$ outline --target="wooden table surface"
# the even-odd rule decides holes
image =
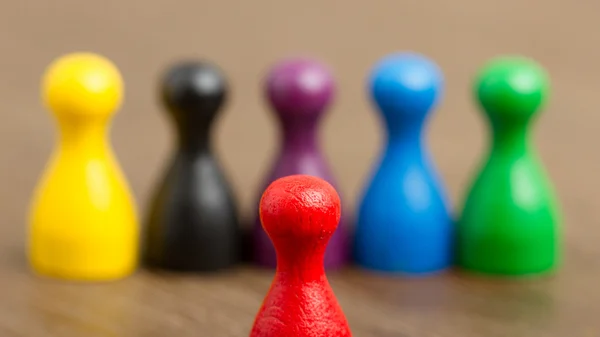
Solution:
[[[343,307],[355,336],[366,337],[495,337],[513,336],[534,337],[600,337],[600,286],[600,259],[597,252],[583,251],[571,244],[566,265],[556,276],[540,280],[518,280],[506,281],[477,278],[454,272],[418,279],[394,278],[366,273],[353,268],[329,274],[330,281]],[[102,284],[72,284],[38,278],[30,273],[16,252],[2,264],[0,283],[0,337],[96,337],[247,336],[258,308],[271,280],[272,272],[243,267],[219,275],[205,276],[160,275],[141,270],[130,278],[117,282]]]

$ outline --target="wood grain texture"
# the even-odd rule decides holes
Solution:
[[[341,195],[351,215],[380,144],[379,122],[366,97],[364,78],[376,60],[391,51],[410,49],[424,53],[440,64],[446,78],[445,97],[428,130],[429,145],[456,208],[484,149],[486,132],[483,121],[472,101],[470,87],[473,74],[488,58],[505,53],[520,53],[537,59],[549,72],[553,83],[548,109],[542,114],[534,132],[542,159],[556,185],[566,218],[567,261],[557,278],[517,284],[466,278],[453,275],[421,280],[394,279],[371,276],[352,270],[328,276],[356,337],[600,337],[600,215],[599,198],[600,90],[600,1],[508,0],[497,2],[471,0],[375,1],[259,1],[179,0],[103,0],[4,1],[0,13],[0,39],[3,45],[0,66],[0,212],[0,337],[81,337],[246,336],[273,275],[244,267],[224,276],[186,278],[141,272],[129,279],[115,284],[85,286],[46,281],[30,276],[23,262],[24,222],[32,191],[49,156],[55,135],[54,122],[39,102],[39,80],[45,66],[59,54],[88,49],[108,56],[121,68],[126,84],[125,104],[113,122],[112,143],[136,195],[140,211],[145,210],[150,190],[166,165],[173,142],[166,114],[160,110],[156,94],[158,76],[167,64],[182,57],[206,57],[218,63],[230,78],[233,95],[222,120],[216,126],[216,148],[241,200],[246,214],[253,214],[257,190],[277,147],[275,124],[265,108],[259,84],[267,69],[283,56],[302,54],[318,57],[332,66],[339,92],[321,130],[323,145],[338,182]]]
[[[501,337],[505,336],[556,337],[572,336],[591,337],[600,336],[600,326],[597,317],[600,310],[598,285],[598,263],[580,255],[578,259],[558,276],[537,281],[503,282],[469,278],[452,273],[421,280],[409,280],[370,275],[351,269],[330,274],[329,279],[348,320],[354,336],[375,337]],[[228,273],[210,277],[190,277],[150,274],[143,271],[124,281],[110,284],[85,285],[71,284],[37,279],[20,270],[8,272],[3,269],[0,311],[0,335],[8,337],[18,336],[37,337],[115,337],[210,336],[237,337],[248,336],[256,313],[272,279],[271,273],[244,267]],[[574,260],[581,252],[574,251],[570,260]]]

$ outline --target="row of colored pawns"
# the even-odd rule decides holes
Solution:
[[[108,119],[121,105],[123,84],[119,70],[106,58],[92,53],[76,53],[61,57],[51,64],[44,77],[43,88],[45,102],[60,124],[60,140],[35,193],[30,215],[29,257],[34,269],[40,274],[68,279],[91,280],[116,279],[129,274],[137,267],[139,246],[143,246],[145,263],[152,267],[183,271],[214,271],[232,266],[240,260],[240,255],[251,255],[259,265],[276,267],[276,252],[257,215],[247,240],[251,248],[242,252],[241,229],[234,193],[210,149],[210,128],[227,97],[227,82],[220,69],[210,63],[192,61],[179,63],[166,72],[161,83],[161,95],[177,129],[178,147],[172,162],[157,185],[144,220],[144,234],[140,240],[138,218],[130,191],[105,137]],[[423,125],[438,101],[443,85],[443,74],[434,62],[417,53],[397,53],[384,58],[376,64],[369,78],[371,98],[383,117],[388,142],[367,186],[359,206],[356,226],[350,226],[347,213],[343,215],[324,256],[326,268],[337,268],[353,260],[367,269],[406,274],[429,274],[457,264],[465,269],[499,275],[543,274],[554,270],[560,258],[560,216],[551,186],[529,140],[529,122],[545,103],[549,84],[545,71],[532,60],[521,57],[503,57],[492,60],[481,69],[475,80],[476,99],[488,117],[493,135],[488,159],[475,177],[462,212],[456,221],[448,209],[445,194],[421,141]],[[280,153],[263,187],[281,177],[299,174],[315,175],[335,184],[317,144],[316,130],[319,117],[331,101],[334,89],[333,78],[328,68],[313,59],[290,59],[278,63],[267,76],[266,90],[269,101],[281,122],[282,136]],[[289,185],[290,194],[297,187]]]

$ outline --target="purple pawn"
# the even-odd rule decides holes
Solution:
[[[334,96],[334,83],[330,71],[323,65],[313,60],[305,59],[292,59],[277,64],[270,72],[266,81],[266,93],[267,99],[275,112],[280,125],[281,133],[281,146],[273,167],[258,195],[260,197],[265,188],[272,182],[281,177],[297,174],[303,174],[317,176],[327,181],[335,187],[336,185],[319,147],[317,133],[318,123]],[[348,229],[346,225],[347,220],[342,207],[342,215],[339,226],[329,242],[325,256],[325,268],[330,269],[341,267],[348,261],[349,251]],[[271,241],[263,229],[257,213],[255,221],[253,237],[254,259],[259,265],[272,268],[276,268],[276,254]],[[260,200],[256,201],[257,206]]]

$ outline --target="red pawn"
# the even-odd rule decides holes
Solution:
[[[275,277],[270,288],[256,317],[250,337],[350,337],[351,333],[346,319],[325,275],[324,256],[328,241],[336,229],[341,215],[341,211],[339,195],[331,185],[320,178],[304,175],[292,175],[274,181],[264,192],[260,202],[260,217],[263,227],[273,243],[277,253],[277,265]]]

